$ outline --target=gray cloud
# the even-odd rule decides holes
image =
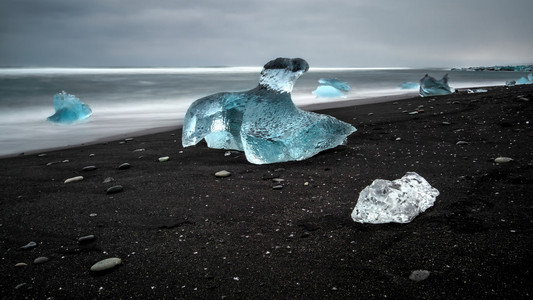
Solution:
[[[533,62],[533,39],[530,30],[530,13],[533,9],[533,3],[529,0],[502,1],[490,0],[407,1],[339,0],[334,1],[312,0],[283,0],[261,1],[231,0],[222,1],[210,0],[162,0],[158,1],[120,0],[72,1],[68,0],[8,0],[0,2],[0,65],[49,66],[191,66],[214,65],[261,65],[272,58],[280,56],[303,57],[313,66],[453,66]]]

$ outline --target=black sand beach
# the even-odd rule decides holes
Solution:
[[[322,153],[305,161],[263,165],[249,164],[241,152],[208,149],[205,144],[182,149],[180,130],[48,152],[0,159],[0,240],[1,258],[0,286],[3,299],[381,299],[526,299],[533,296],[533,123],[533,84],[513,87],[491,87],[487,93],[469,94],[463,91],[447,96],[408,99],[392,102],[319,110],[352,124],[359,130],[348,138],[348,144]],[[375,179],[397,179],[409,171],[418,173],[440,192],[435,205],[409,223],[376,225],[355,223],[350,216],[361,190]],[[108,257],[119,257],[123,264],[101,274],[89,271],[93,264]],[[414,270],[428,270],[430,276],[421,282],[408,279]],[[121,184],[123,192],[106,195],[106,189]],[[217,178],[213,174],[221,169],[231,172],[231,177]],[[493,161],[498,157],[511,157],[511,162],[498,164]],[[83,175],[83,180],[64,184],[65,179]],[[78,238],[94,234],[94,239],[80,244]],[[37,246],[23,251],[19,248],[33,241]],[[37,257],[47,257],[49,261],[39,264],[33,263]],[[122,163],[130,163],[130,168],[118,170]],[[96,170],[82,171],[86,166],[95,166]],[[169,156],[169,161],[160,162],[158,158]],[[107,177],[115,178],[113,182],[103,183]],[[273,178],[285,179],[280,183],[273,182]]]

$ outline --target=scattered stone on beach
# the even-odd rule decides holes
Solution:
[[[106,194],[111,194],[118,193],[123,191],[123,186],[119,185],[118,185],[110,187],[106,190]]]
[[[230,172],[226,170],[222,170],[215,173],[215,175],[216,177],[221,178],[227,177],[231,176],[231,172]]]
[[[35,248],[37,245],[36,243],[32,241],[33,242],[30,242],[26,245],[19,248],[22,250],[27,250]]]
[[[42,153],[37,155],[39,157],[45,157],[48,155],[46,153]]]
[[[122,264],[122,259],[115,257],[111,257],[113,258],[108,258],[100,261],[94,264],[90,269],[91,271],[95,272],[99,272],[111,269],[118,265]]]
[[[157,160],[159,160],[159,162],[165,162],[169,160],[169,156],[163,156],[165,157],[161,157]]]
[[[144,148],[141,148],[133,150],[133,152],[142,152],[146,150]]]
[[[65,184],[69,183],[83,180],[85,178],[82,176],[74,176],[76,177],[69,178],[64,181]]]
[[[128,163],[125,163],[121,164],[118,168],[119,170],[123,170],[131,168],[131,165]]]
[[[466,141],[459,141],[455,144],[458,145],[467,145],[470,143]]]
[[[47,257],[41,256],[43,257],[39,257],[37,258],[32,262],[35,264],[41,264],[45,263],[49,261],[49,258]]]
[[[92,217],[96,217],[97,215],[97,213],[92,213],[88,216]]]
[[[53,162],[49,162],[45,165],[47,166],[51,166],[52,165],[61,163],[61,161],[51,161]]]
[[[26,267],[27,265],[27,263],[21,262],[16,264],[15,263],[15,267]]]
[[[90,156],[88,157],[92,157],[91,158],[95,156],[96,155],[92,153],[88,155]]]
[[[15,288],[17,290],[24,288],[27,288],[27,283],[20,283],[22,284],[18,284]]]
[[[125,142],[129,142],[134,140],[134,138],[125,138],[124,140]]]
[[[499,157],[493,160],[495,161],[493,162],[498,163],[508,163],[512,161],[513,161],[513,159],[508,157]]]
[[[78,244],[86,244],[94,241],[95,240],[95,236],[93,235],[88,235],[86,236],[85,236],[78,238]]]
[[[443,125],[451,125],[451,123],[447,121],[443,121],[442,124]]]
[[[109,183],[114,181],[116,180],[112,177],[108,177],[104,179],[103,183]]]
[[[93,165],[91,165],[89,166],[83,167],[82,171],[93,171],[97,169],[97,167]]]
[[[410,274],[409,279],[410,279],[414,281],[422,281],[428,278],[430,274],[430,272],[426,270],[415,270]]]
[[[281,185],[276,185],[272,187],[272,189],[277,190],[279,190],[283,188],[283,186]]]
[[[278,183],[284,182],[285,180],[286,179],[278,178],[273,178],[272,181]]]

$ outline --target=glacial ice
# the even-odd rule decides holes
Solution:
[[[442,79],[438,80],[426,74],[420,81],[419,93],[422,97],[429,96],[443,95],[450,94],[456,91],[448,85],[448,74],[444,75]]]
[[[412,82],[405,82],[400,85],[401,90],[402,89],[407,89],[405,90],[414,89],[419,89],[420,85],[418,83]]]
[[[346,92],[350,91],[351,88],[346,82],[331,78],[322,78],[318,81],[320,85],[312,93],[316,96],[320,98],[333,98],[346,97]]]
[[[240,92],[224,92],[211,95],[197,100],[191,104],[186,113],[183,125],[182,145],[186,147],[194,145],[205,139],[209,148],[236,150],[244,151],[248,161],[255,164],[264,164],[307,159],[324,150],[332,148],[345,143],[348,135],[356,131],[353,126],[330,116],[304,111],[296,107],[292,101],[290,94],[295,82],[309,67],[308,63],[302,59],[278,58],[267,63],[262,70],[258,86],[248,91]]]
[[[92,112],[91,108],[86,104],[80,101],[80,99],[63,91],[54,95],[53,101],[55,113],[47,118],[48,121],[56,123],[69,124],[85,119],[91,116]]]
[[[425,179],[415,172],[407,172],[401,179],[397,179],[393,181],[378,179],[374,180],[372,184],[361,191],[356,205],[351,215],[352,219],[357,222],[378,224],[394,222],[399,223],[407,223],[413,220],[418,214],[423,212],[433,205],[440,192],[431,186]]]

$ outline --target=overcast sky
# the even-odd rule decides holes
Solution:
[[[314,67],[443,67],[533,63],[533,0],[264,0],[80,0],[0,0],[0,66],[169,66],[261,66],[271,59],[282,56],[304,58]]]

